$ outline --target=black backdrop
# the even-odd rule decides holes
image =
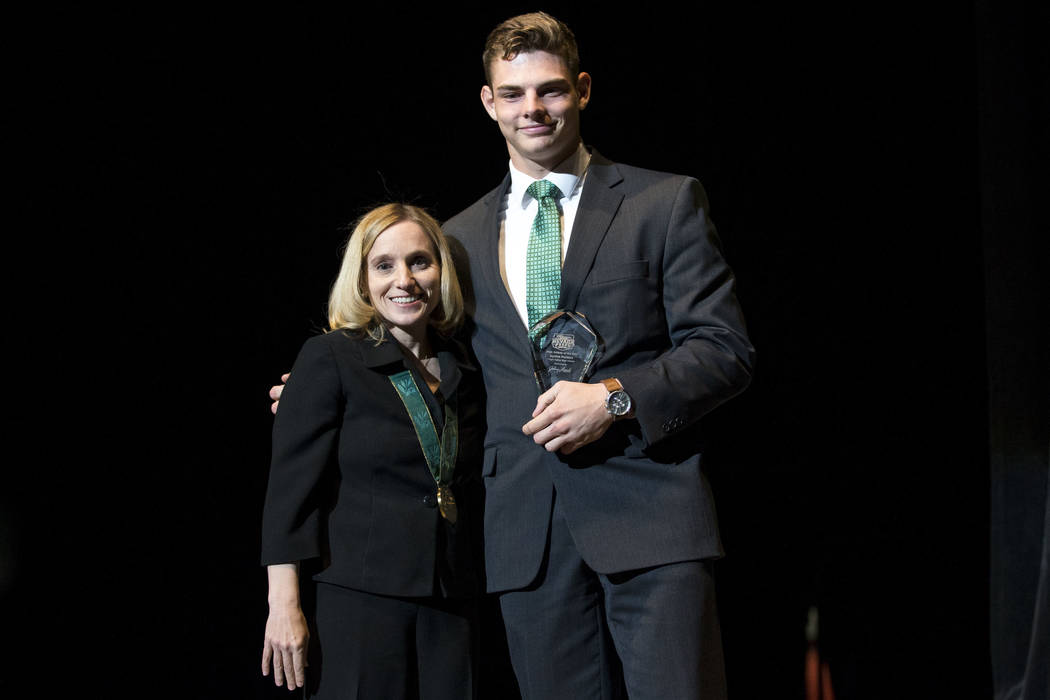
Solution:
[[[266,607],[264,572],[257,565],[259,518],[268,462],[270,418],[266,393],[308,335],[319,331],[346,224],[371,204],[408,198],[446,219],[496,184],[507,166],[500,135],[478,104],[481,43],[491,25],[530,6],[506,6],[453,15],[392,5],[367,11],[110,10],[20,17],[12,25],[15,203],[23,217],[11,272],[31,272],[8,291],[15,328],[7,413],[12,442],[29,450],[5,469],[3,577],[9,688],[83,684],[100,697],[279,697],[256,670]],[[753,387],[709,418],[715,441],[710,461],[729,556],[717,566],[730,687],[736,697],[801,697],[806,609],[819,605],[823,645],[840,697],[987,697],[991,691],[988,600],[989,488],[978,66],[981,29],[966,2],[943,6],[701,3],[683,12],[659,6],[629,17],[596,7],[567,7],[558,15],[575,29],[595,95],[583,118],[583,138],[613,160],[698,176],[707,188],[760,357]],[[1011,37],[1032,36],[1021,15],[1010,24]]]

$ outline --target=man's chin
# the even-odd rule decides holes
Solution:
[[[524,144],[518,150],[519,154],[530,161],[548,165],[552,167],[561,162],[573,152],[575,145],[569,146],[555,142],[548,138],[546,142],[535,142]]]

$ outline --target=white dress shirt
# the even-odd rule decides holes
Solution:
[[[523,173],[510,164],[511,185],[501,209],[500,259],[502,276],[523,324],[528,325],[526,301],[526,257],[532,224],[538,210],[538,201],[527,193],[527,189],[536,179]],[[557,186],[561,194],[557,202],[561,220],[562,263],[565,258],[590,156],[581,142],[576,151],[543,178]]]

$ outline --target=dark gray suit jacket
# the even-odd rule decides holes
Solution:
[[[635,403],[637,419],[615,422],[602,439],[568,456],[549,453],[522,433],[537,399],[527,334],[502,281],[498,263],[499,210],[510,179],[446,223],[473,316],[472,343],[483,374],[488,402],[483,476],[486,490],[485,547],[489,590],[496,591],[526,587],[535,578],[542,560],[555,490],[581,556],[596,572],[609,573],[722,555],[712,494],[701,470],[700,418],[747,387],[753,354],[734,292],[734,277],[722,255],[703,190],[697,180],[612,163],[593,152],[563,267],[560,307],[584,312],[604,339],[607,350],[595,369],[594,380],[617,376]]]

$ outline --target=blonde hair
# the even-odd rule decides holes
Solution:
[[[328,317],[330,330],[345,329],[362,331],[378,342],[384,338],[385,333],[381,318],[368,298],[366,264],[367,258],[377,237],[393,225],[407,221],[415,222],[426,233],[434,247],[440,267],[440,303],[430,317],[429,324],[442,335],[450,335],[461,325],[464,315],[464,305],[452,257],[438,222],[420,207],[402,203],[390,203],[372,209],[358,220],[347,242],[339,274],[333,285],[328,304]]]
[[[513,60],[518,54],[539,51],[550,53],[561,58],[574,80],[579,71],[579,58],[577,45],[573,32],[566,24],[544,12],[534,12],[513,17],[504,21],[490,32],[486,41],[482,57],[487,84],[491,85],[491,64],[497,60]]]

